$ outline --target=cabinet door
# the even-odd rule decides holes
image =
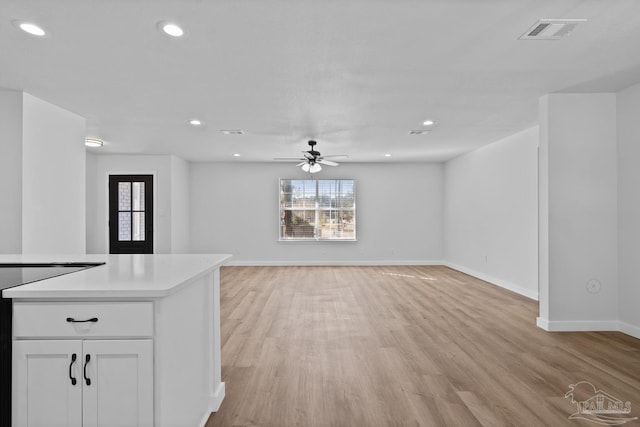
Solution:
[[[46,340],[13,341],[13,425],[17,427],[82,427],[82,394],[81,371],[82,341]]]
[[[112,427],[132,427],[153,426],[153,346],[151,340],[88,340],[83,343],[84,354],[82,359],[83,367],[83,427],[107,426]]]

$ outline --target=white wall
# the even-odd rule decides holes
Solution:
[[[23,100],[23,160],[22,177],[23,183],[22,216],[23,226],[22,253],[85,253],[86,248],[85,205],[85,119],[75,114],[25,93]]]
[[[0,253],[21,253],[22,249],[22,92],[0,90],[0,207]]]
[[[537,228],[537,162],[538,130],[536,126],[451,160],[445,164],[444,201],[444,258],[449,266],[534,299],[538,299]]]
[[[84,143],[85,121],[82,117],[22,92],[1,90],[0,95],[0,192],[3,201],[0,207],[0,253],[48,253],[52,254],[71,253],[85,254],[85,152]]]
[[[541,312],[537,323],[547,330],[617,330],[618,274],[617,247],[617,171],[616,140],[616,94],[550,94],[540,99],[540,173],[542,180],[540,186],[540,204],[548,209],[540,213],[547,225],[541,227],[540,252],[541,256],[540,285]],[[588,286],[596,281],[601,284],[599,288]]]
[[[640,300],[640,160],[640,121],[638,117],[640,110],[640,83],[622,91],[617,94],[618,168],[618,227],[619,307],[619,319],[621,323],[621,330],[640,338],[640,310],[637,305]]]
[[[325,168],[317,178],[352,178],[356,180],[357,218],[357,242],[278,242],[278,179],[309,177],[292,164],[238,163],[192,163],[190,178],[190,207],[191,251],[196,252],[213,252],[232,253],[235,264],[329,264],[424,263],[441,260],[443,232],[442,210],[443,196],[443,164],[372,164],[344,163],[335,169]]]
[[[188,164],[182,160],[170,155],[105,155],[97,154],[92,156],[86,165],[93,169],[87,171],[88,179],[92,183],[93,189],[87,193],[87,212],[94,216],[88,221],[93,224],[93,230],[87,234],[87,253],[109,253],[108,224],[108,176],[114,174],[154,174],[154,253],[170,253],[187,252],[188,240],[188,216],[186,212],[188,204],[188,186],[186,185],[188,173]]]
[[[98,156],[87,150],[85,163],[86,167],[86,250],[89,254],[105,252],[100,244],[105,239],[103,234],[105,230],[103,224],[98,221],[102,218],[98,213],[96,193],[98,190],[98,185],[106,185],[102,179],[98,179],[96,171],[97,167]]]
[[[171,249],[172,253],[185,253],[189,252],[189,191],[189,163],[178,157],[171,156]]]

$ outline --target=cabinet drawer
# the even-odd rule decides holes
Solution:
[[[67,338],[90,337],[151,337],[153,333],[153,302],[73,303],[28,303],[14,303],[13,310],[13,333],[16,338],[25,338],[56,337]],[[98,319],[95,321],[79,322],[90,319]]]

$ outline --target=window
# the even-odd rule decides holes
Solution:
[[[331,180],[316,180],[280,179],[280,240],[356,240],[355,189],[354,180],[347,179]]]

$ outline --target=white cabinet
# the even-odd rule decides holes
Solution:
[[[151,340],[25,340],[14,342],[14,371],[20,380],[14,398],[14,426],[37,427],[107,426],[114,427],[153,426],[153,345]]]
[[[154,419],[154,374],[153,333],[153,302],[14,302],[13,374],[13,426],[18,427],[76,427],[95,427],[99,426],[120,427],[152,427]]]
[[[38,340],[36,341],[14,341],[13,346],[13,364],[14,376],[22,380],[14,383],[13,403],[14,407],[12,425],[32,427],[39,426],[62,427],[74,427],[82,425],[82,385],[80,381],[82,346],[82,341],[52,341]],[[70,375],[76,379],[76,385],[71,384]],[[77,355],[75,363],[71,363],[73,354]]]
[[[32,293],[30,284],[10,289],[13,300],[13,340],[12,427],[54,426],[160,427],[204,426],[211,413],[217,411],[224,398],[226,388],[221,375],[220,346],[220,270],[205,258],[186,256],[110,258],[110,268],[100,273],[99,267],[87,270],[89,277],[75,284],[73,274],[50,280],[49,285]],[[135,260],[145,261],[134,269],[130,266]],[[191,269],[182,268],[193,261],[199,261]],[[90,384],[84,379],[85,365]]]
[[[90,382],[90,386],[85,379],[83,386],[83,427],[107,426],[116,427],[153,426],[153,346],[151,340],[83,341],[83,360],[87,366],[86,375]]]

